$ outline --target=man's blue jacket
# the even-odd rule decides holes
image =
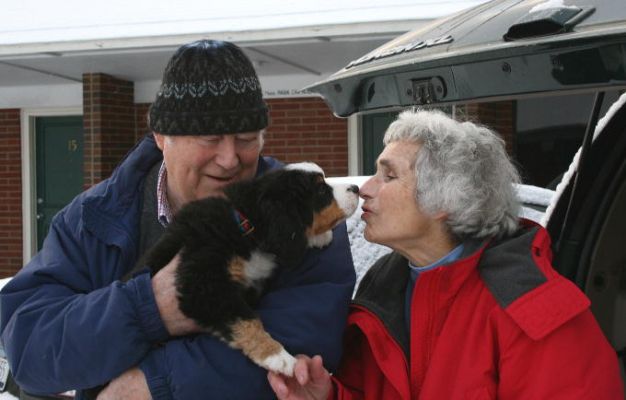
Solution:
[[[3,342],[15,379],[22,388],[33,394],[58,393],[73,389],[84,389],[106,383],[137,364],[144,373],[154,399],[253,399],[274,398],[266,380],[266,373],[240,353],[207,334],[170,338],[159,315],[148,274],[142,274],[124,283],[119,281],[138,261],[139,225],[144,180],[150,168],[163,157],[150,135],[138,143],[109,178],[78,196],[54,217],[42,249],[4,288],[0,295],[0,320]],[[280,272],[259,304],[258,311],[267,331],[293,354],[321,354],[330,370],[337,367],[341,353],[341,340],[355,277],[346,230],[344,224],[335,229],[332,244],[323,250],[311,249],[302,265],[294,270]],[[259,173],[281,166],[275,159],[260,158]]]

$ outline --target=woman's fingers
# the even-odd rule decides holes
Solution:
[[[303,386],[309,382],[309,370],[311,362],[311,359],[303,355],[299,355],[295,358],[297,358],[296,364],[294,368],[294,375],[299,384]]]
[[[323,363],[322,357],[316,354],[311,361],[311,365],[309,370],[312,382],[321,383],[329,375],[327,370],[324,368]]]
[[[288,394],[287,387],[283,379],[280,375],[273,372],[269,371],[267,376],[271,387],[277,395],[280,400],[284,399]]]
[[[326,399],[331,389],[330,375],[323,365],[321,356],[316,356],[312,359],[303,355],[298,355],[294,371],[294,377],[289,377],[272,372],[268,372],[268,380],[279,400],[307,400]]]

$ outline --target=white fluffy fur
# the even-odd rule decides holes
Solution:
[[[244,269],[245,276],[252,282],[262,280],[270,276],[276,266],[275,259],[273,255],[259,251],[253,251],[250,258],[245,264]]]
[[[332,240],[333,234],[332,236],[332,231],[328,231],[318,235],[308,238],[308,246],[310,247],[314,247],[321,248],[329,244]]]
[[[291,356],[283,347],[280,352],[268,357],[260,363],[267,369],[275,372],[279,372],[287,376],[292,377],[294,373],[294,369],[296,360],[293,356]]]
[[[324,176],[324,172],[322,168],[318,165],[314,163],[310,162],[300,162],[302,163],[297,163],[289,164],[285,166],[285,169],[292,170],[300,170],[312,172],[320,173]]]
[[[354,185],[349,184],[337,183],[328,183],[333,189],[333,194],[339,206],[347,217],[354,213],[359,203],[359,198],[358,194],[347,189]]]

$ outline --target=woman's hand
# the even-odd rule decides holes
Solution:
[[[289,377],[271,372],[268,373],[268,380],[279,400],[326,400],[328,397],[332,388],[332,384],[329,372],[324,368],[321,356],[317,355],[312,358],[302,355],[298,355],[296,364],[294,370],[294,377]]]

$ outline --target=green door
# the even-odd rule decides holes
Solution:
[[[83,120],[81,116],[65,116],[61,117],[36,117],[36,168],[37,238],[37,249],[39,250],[48,231],[51,221],[55,214],[73,199],[76,195],[82,191],[83,183]]]
[[[373,175],[376,170],[375,163],[377,158],[383,150],[383,138],[387,128],[397,117],[398,112],[383,112],[385,113],[367,114],[362,116],[362,139],[363,163],[362,167],[363,175]]]

